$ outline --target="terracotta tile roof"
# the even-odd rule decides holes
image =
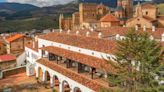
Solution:
[[[97,92],[99,92],[101,88],[110,88],[101,83],[97,81],[91,79],[83,75],[77,73],[73,71],[59,65],[53,62],[51,62],[46,59],[43,58],[36,61],[36,62],[45,66],[58,72],[72,79],[85,86],[88,87]],[[111,90],[114,90],[114,88],[111,88]]]
[[[118,27],[120,26],[116,27],[104,28],[98,29],[98,28],[93,31],[88,30],[90,29],[81,30],[71,30],[70,33],[71,35],[75,35],[77,31],[79,31],[79,36],[83,36],[86,37],[86,33],[89,32],[90,33],[89,36],[90,37],[98,38],[98,33],[101,32],[103,37],[104,38],[117,35],[118,34],[122,36],[123,36],[128,33],[126,32],[131,28],[125,27]],[[147,29],[146,33],[147,32],[151,35],[152,35],[157,39],[161,39],[161,37],[164,32],[164,28],[156,28],[156,30],[154,33],[151,28],[147,28],[146,31]],[[67,31],[63,31],[63,33],[67,34]],[[142,27],[141,29],[138,30],[143,31]]]
[[[116,72],[116,71],[113,66],[109,64],[106,60],[97,58],[92,56],[87,55],[79,53],[64,49],[56,47],[51,46],[45,47],[44,47],[40,49],[50,52],[48,53],[53,53],[53,54],[61,56],[67,58],[76,62],[78,62],[92,67],[103,70],[111,70],[111,72]],[[111,60],[110,62],[112,62]]]
[[[115,50],[116,44],[116,42],[111,40],[102,39],[90,37],[87,37],[75,35],[69,35],[64,33],[60,33],[54,32],[53,33],[49,33],[45,35],[41,36],[39,36],[39,38],[47,40],[56,42],[65,44],[78,47],[88,49],[97,51],[107,53],[113,54]]]
[[[128,30],[130,29],[126,27],[111,27],[107,29],[105,29],[105,28],[100,30],[100,33],[101,31],[103,35],[106,36],[112,36],[113,34],[113,36],[117,34],[122,35],[120,36],[125,36],[126,35]],[[151,28],[147,28],[146,31],[143,31],[143,28],[141,28],[141,30],[140,28],[138,32],[142,32],[146,32],[151,35],[156,39],[161,39],[162,35],[164,32],[164,28],[155,28],[157,29],[153,32]]]
[[[0,62],[6,62],[16,60],[16,57],[12,55],[6,54],[8,55],[1,55],[0,58]]]
[[[99,20],[102,22],[119,22],[120,20],[115,16],[111,14],[107,14]]]
[[[24,37],[24,35],[22,34],[16,34],[6,39],[7,43],[8,41],[9,43],[14,41],[20,38]]]
[[[142,9],[156,9],[157,8],[154,4],[146,3],[142,5]]]
[[[79,31],[79,32],[78,36],[82,36],[87,37],[87,35],[86,35],[88,31],[89,33],[88,37],[91,37],[98,38],[98,31],[96,30],[92,31],[88,29],[83,29],[85,30],[79,29],[77,30],[70,30],[69,34],[68,31],[68,30],[63,31],[63,33],[71,35],[76,35],[76,32]]]

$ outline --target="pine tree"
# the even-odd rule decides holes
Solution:
[[[163,49],[160,44],[161,43],[156,42],[156,41],[149,38],[150,36],[148,33],[144,32],[135,31],[134,29],[131,29],[127,34],[125,39],[123,40],[118,41],[117,52],[116,51],[117,60],[116,58],[117,63],[118,64],[116,64],[109,62],[111,64],[116,68],[119,70],[116,74],[108,73],[109,84],[111,84],[114,86],[116,86],[122,89],[123,92],[157,92],[162,89],[159,85],[157,80],[155,80],[155,77],[160,74],[159,72],[162,67],[164,67],[162,62],[164,61],[163,54],[164,56],[164,52]]]

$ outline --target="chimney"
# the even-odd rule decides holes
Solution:
[[[79,31],[76,31],[76,35],[79,35]]]
[[[118,33],[116,36],[116,40],[119,40],[120,39],[120,35]]]
[[[94,28],[90,27],[89,28],[92,33],[94,30]]]
[[[98,38],[102,38],[102,33],[100,31],[98,34]]]
[[[163,43],[164,41],[164,32],[162,35],[162,39],[161,39]]]
[[[138,31],[138,25],[136,25],[135,28],[136,31]]]
[[[154,37],[152,35],[148,38],[151,40],[154,40]]]
[[[152,32],[155,32],[156,31],[156,27],[154,26],[152,26]]]
[[[62,31],[64,30],[60,29],[60,33],[62,33]]]
[[[144,24],[143,31],[146,31],[146,26]]]
[[[68,29],[67,34],[70,34],[70,30],[69,31]]]
[[[52,32],[55,32],[55,29],[53,29]]]
[[[89,38],[90,33],[88,30],[86,33],[87,38],[88,36]]]
[[[35,41],[33,39],[33,42],[32,47],[35,48]]]

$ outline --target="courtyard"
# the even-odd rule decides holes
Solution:
[[[2,91],[3,92],[56,92],[51,90],[53,89],[51,88],[50,88],[49,84],[47,84],[40,82],[36,80],[35,76],[30,77],[26,76],[26,73],[22,73],[14,75],[13,75],[1,80],[0,81],[0,92]]]

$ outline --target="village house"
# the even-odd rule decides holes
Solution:
[[[106,14],[105,16],[100,19],[101,27],[104,28],[118,26],[120,26],[120,20],[115,16],[111,14]]]
[[[109,64],[107,64],[107,61],[103,58],[109,59],[110,62],[113,62],[115,57],[112,53],[114,52],[115,48],[115,41],[111,41],[99,38],[85,37],[78,35],[79,34],[73,35],[62,32],[52,32],[47,34],[38,37],[36,40],[35,44],[31,45],[27,45],[25,48],[26,53],[26,57],[27,63],[28,61],[26,72],[27,70],[27,75],[30,76],[35,75],[40,81],[49,82],[52,88],[53,87],[59,87],[59,92],[67,91],[80,92],[91,92],[95,91],[100,90],[101,87],[108,87],[108,83],[104,80],[107,76],[106,69],[110,69],[112,73],[113,72],[117,71]],[[86,82],[90,82],[89,84]]]
[[[20,34],[15,34],[13,35],[12,35],[8,37],[5,39],[6,43],[7,53],[9,54],[14,53],[12,54],[20,53],[24,51],[25,44],[27,44],[31,42],[33,40],[29,37],[24,36],[26,35]]]
[[[16,67],[16,57],[12,55],[6,54],[8,55],[0,55],[0,70],[3,70],[12,68]]]
[[[114,53],[116,50],[116,40],[120,40],[126,37],[125,36],[125,35],[129,28],[125,27],[124,27],[114,26],[116,27],[112,27],[101,29],[91,30],[87,29],[79,30],[69,30],[67,31],[61,30],[58,32],[53,32],[45,34],[46,35],[39,36],[34,40],[33,44],[28,45],[27,44],[25,48],[27,64],[26,71],[27,76],[32,76],[34,75],[41,81],[49,83],[51,87],[57,87],[59,88],[59,92],[73,91],[74,92],[92,92],[97,91],[102,87],[107,87],[113,88],[105,81],[107,77],[107,75],[106,70],[110,70],[110,72],[116,72],[117,70],[111,65],[107,61],[115,63],[115,57],[116,57]],[[164,30],[161,28],[144,29],[138,28],[139,29],[134,29],[140,32],[146,32],[150,33],[150,39],[154,39],[163,43],[164,39]],[[91,82],[88,85],[87,81]]]

